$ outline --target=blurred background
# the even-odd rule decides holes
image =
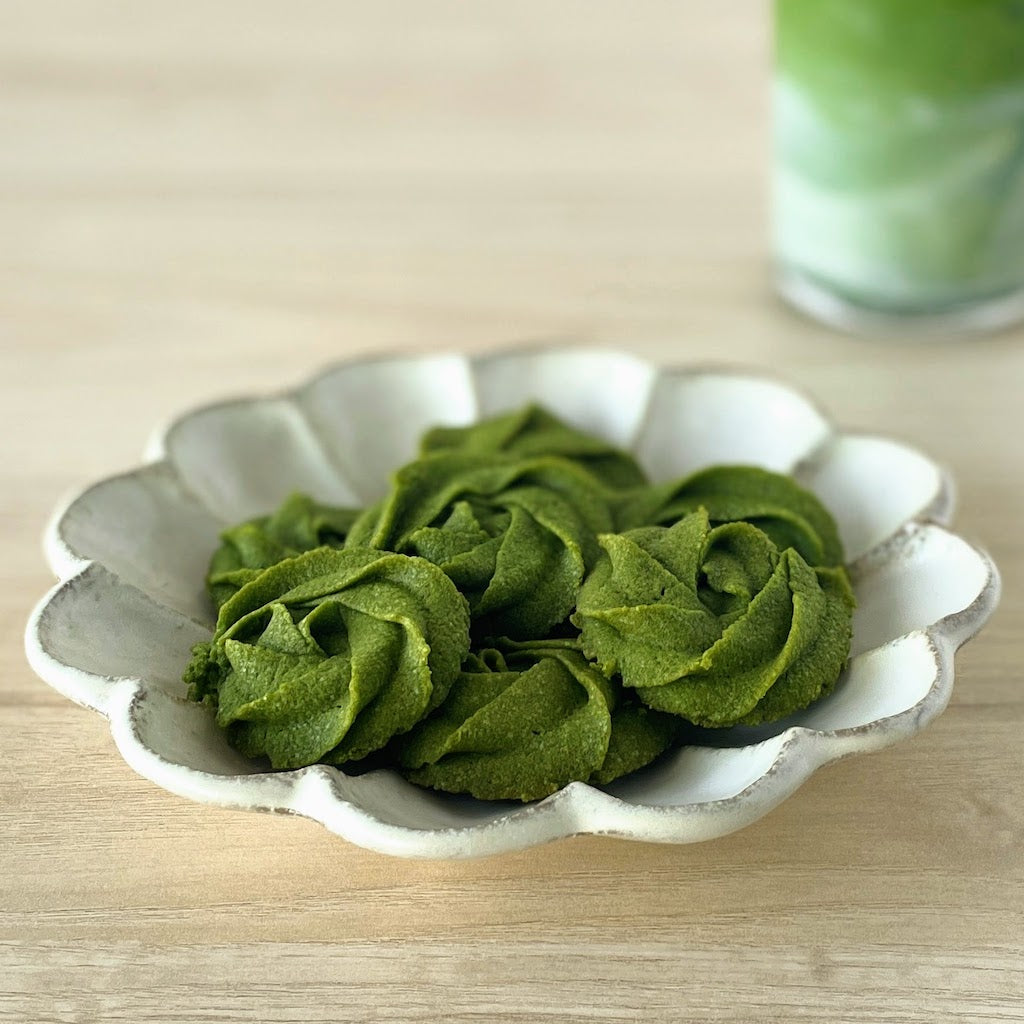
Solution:
[[[741,355],[771,353],[791,322],[766,319],[769,12],[764,4],[535,2],[336,3],[43,1],[0,6],[0,287],[9,388],[26,416],[45,400],[55,374],[75,381],[83,404],[54,411],[70,427],[97,400],[145,422],[222,393],[294,384],[325,361],[361,352],[398,348],[483,348],[542,338],[603,339],[632,349],[652,343],[671,358],[730,356],[742,335]],[[142,442],[137,428],[103,438],[106,463],[113,443],[129,462]],[[96,437],[69,430],[62,439],[89,465]],[[19,355],[53,354],[43,375]]]
[[[291,349],[332,335],[340,344],[433,340],[454,344],[612,326],[636,311],[652,325],[705,322],[708,299],[747,294],[764,243],[763,208],[768,106],[766,26],[760,4],[709,17],[716,4],[433,3],[420,9],[398,4],[242,3],[154,5],[44,2],[4,8],[2,113],[5,271],[20,306],[57,306],[79,321],[82,340],[135,338],[153,353],[169,345],[239,345],[285,336]]]

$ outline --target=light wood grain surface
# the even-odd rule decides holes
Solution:
[[[0,1020],[34,1022],[606,1021],[849,1022],[1024,1021],[1024,681],[1021,411],[1024,330],[957,344],[917,345],[847,339],[793,316],[771,298],[765,249],[768,11],[763,3],[571,0],[318,2],[37,0],[0,5],[0,733]],[[1003,605],[984,633],[961,652],[951,708],[913,742],[827,767],[761,823],[712,844],[669,848],[587,837],[477,863],[401,862],[353,848],[309,821],[192,805],[135,776],[116,753],[104,720],[63,700],[29,672],[20,637],[31,604],[52,582],[37,543],[47,513],[69,489],[133,465],[154,425],[209,398],[294,384],[328,361],[380,350],[482,350],[545,337],[610,343],[671,363],[713,360],[775,367],[816,395],[843,424],[900,436],[948,464],[960,484],[959,529],[991,550],[1005,576]]]

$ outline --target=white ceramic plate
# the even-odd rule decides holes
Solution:
[[[796,790],[818,766],[852,753],[878,749],[920,730],[945,707],[951,694],[954,651],[978,631],[998,601],[999,578],[990,558],[945,528],[952,511],[951,481],[922,454],[885,438],[839,433],[808,399],[777,380],[735,371],[662,370],[623,353],[545,348],[471,360],[457,355],[382,359],[333,367],[291,394],[226,402],[186,414],[153,441],[145,467],[92,485],[57,513],[46,535],[47,558],[61,581],[40,603],[27,626],[26,647],[33,668],[58,691],[108,717],[116,745],[133,769],[176,794],[225,806],[302,813],[356,844],[395,855],[444,858],[496,854],[576,834],[602,834],[658,842],[695,842],[720,836],[755,821]],[[280,773],[262,772],[228,746],[207,709],[187,701],[180,677],[193,644],[209,637],[214,617],[203,587],[206,565],[224,525],[268,511],[295,488],[341,504],[364,504],[382,495],[390,471],[413,456],[418,435],[432,423],[462,424],[537,399],[570,422],[633,450],[655,480],[674,477],[714,462],[750,463],[793,474],[824,501],[838,521],[859,602],[850,664],[832,696],[769,730],[725,730],[718,747],[683,747],[651,767],[602,789],[578,782],[539,802],[520,807],[422,791],[387,769],[353,777],[327,765]]]

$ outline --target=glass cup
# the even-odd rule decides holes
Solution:
[[[962,331],[1000,326],[1024,317],[1024,0],[776,0],[776,71],[774,101],[774,238],[779,290],[795,306],[834,325],[857,330],[898,327]]]

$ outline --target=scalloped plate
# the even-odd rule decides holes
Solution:
[[[154,439],[145,466],[86,488],[55,515],[45,537],[48,560],[61,581],[39,604],[27,625],[26,650],[34,670],[62,694],[107,716],[120,753],[136,771],[176,794],[226,806],[304,814],[354,843],[393,855],[443,858],[493,855],[580,833],[659,842],[694,842],[722,836],[761,817],[796,790],[818,766],[852,753],[875,750],[919,731],[949,703],[955,650],[981,628],[998,601],[999,577],[990,557],[946,529],[954,505],[949,477],[925,456],[892,440],[838,432],[813,402],[778,380],[751,373],[710,369],[662,370],[624,353],[558,348],[503,353],[472,360],[456,355],[385,358],[331,367],[294,392],[212,405],[185,415]],[[858,599],[850,664],[832,695],[771,729],[723,730],[716,747],[685,746],[643,771],[601,789],[579,782],[525,807],[419,790],[388,769],[355,776],[321,765],[290,772],[263,773],[229,747],[206,708],[187,702],[181,676],[192,644],[208,637],[214,617],[203,590],[206,565],[224,525],[268,511],[295,488],[343,504],[366,503],[383,494],[390,471],[414,455],[417,438],[428,425],[466,423],[533,399],[575,424],[632,450],[656,480],[719,462],[751,463],[792,474],[820,497],[838,521]]]

